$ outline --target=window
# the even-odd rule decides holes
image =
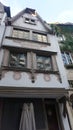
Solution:
[[[70,80],[68,81],[71,88],[73,88],[73,80]]]
[[[25,23],[27,23],[35,25],[36,24],[36,20],[34,19],[29,18],[25,18]]]
[[[27,58],[26,54],[20,53],[10,53],[10,57],[9,66],[12,67],[23,67],[24,68],[25,67],[26,69],[26,56]]]
[[[73,62],[71,54],[67,52],[63,52],[62,54],[62,58],[65,65],[72,64]]]
[[[43,42],[47,42],[47,35],[43,34],[35,33],[33,33],[33,40]]]
[[[30,21],[30,19],[29,18],[25,18],[25,23],[29,23]]]
[[[24,39],[29,39],[29,31],[20,30],[14,29],[13,32],[12,37]]]
[[[49,71],[47,70],[52,70],[51,57],[49,55],[48,57],[42,56],[37,56],[37,69],[40,70],[44,70]]]

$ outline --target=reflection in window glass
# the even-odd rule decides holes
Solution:
[[[25,18],[25,22],[28,23],[30,22],[30,19],[29,18]]]
[[[47,36],[43,34],[33,33],[33,40],[39,41],[42,42],[47,42]]]
[[[10,57],[9,65],[13,67],[26,67],[26,54],[20,53],[22,54],[16,53],[12,53],[11,52]]]
[[[70,64],[72,64],[73,60],[72,62],[72,57],[70,53],[64,52],[62,54],[62,58],[65,65]]]
[[[37,56],[37,69],[42,70],[47,70],[45,71],[49,70],[52,70],[51,57],[49,56],[50,57],[41,56]]]
[[[12,37],[25,39],[29,39],[29,31],[26,31],[14,29],[13,32]]]
[[[23,31],[18,31],[17,34],[18,32],[18,37],[21,38],[23,38]]]
[[[62,53],[62,57],[64,64],[67,64],[67,61],[64,53]]]
[[[69,53],[66,53],[66,56],[69,64],[72,64],[72,61]]]
[[[29,18],[25,18],[25,23],[31,24],[34,25],[36,24],[36,20],[34,19]]]

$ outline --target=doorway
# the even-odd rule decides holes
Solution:
[[[59,128],[57,116],[55,104],[45,104],[46,111],[47,115],[48,129],[49,130],[59,130]]]

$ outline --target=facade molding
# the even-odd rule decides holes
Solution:
[[[68,95],[68,91],[66,89],[62,88],[34,88],[30,87],[32,88],[29,88],[25,87],[27,88],[23,87],[15,87],[17,88],[13,87],[5,87],[7,86],[3,87],[4,86],[0,87],[0,96],[3,97],[19,97],[28,98],[26,97],[32,98],[30,97],[35,98],[60,98],[64,96]]]

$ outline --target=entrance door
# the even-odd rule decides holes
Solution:
[[[56,111],[55,104],[45,104],[47,116],[48,124],[48,130],[59,130],[58,122],[57,117]]]

